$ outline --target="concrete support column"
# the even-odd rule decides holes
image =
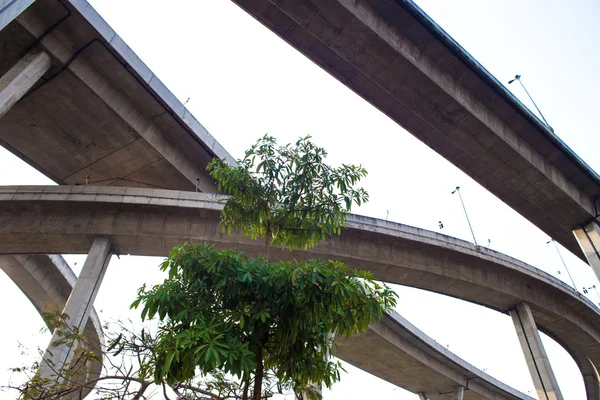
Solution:
[[[532,378],[539,398],[541,400],[562,400],[563,398],[548,358],[540,338],[538,330],[529,306],[522,302],[509,312],[511,316]]]
[[[69,317],[67,321],[68,327],[72,330],[83,331],[93,306],[94,301],[99,289],[111,257],[110,252],[110,241],[106,238],[95,238],[82,269],[64,309],[63,313]],[[53,336],[43,358],[40,368],[39,374],[41,378],[47,378],[54,382],[59,377],[60,373],[73,357],[77,345],[69,346],[62,344],[54,347],[53,344],[60,339],[60,333],[58,329],[53,332]]]
[[[0,78],[0,118],[2,118],[15,103],[20,100],[27,91],[35,84],[50,67],[51,63],[50,56],[44,52],[31,52],[26,55],[16,64]]]
[[[417,393],[419,400],[428,400],[426,394],[424,392],[421,392]]]
[[[464,392],[465,388],[462,386],[460,386],[456,388],[454,398],[456,400],[463,400],[464,396]]]
[[[597,221],[591,221],[591,222],[577,229],[573,230],[575,237],[584,253],[589,264],[591,266],[597,277],[600,281],[600,226]]]

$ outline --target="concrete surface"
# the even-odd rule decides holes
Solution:
[[[596,216],[594,202],[600,195],[600,177],[592,170],[459,45],[410,0],[232,0],[239,6],[280,37],[456,166],[572,252],[583,259],[583,255],[571,232],[577,226],[586,224]]]
[[[6,114],[14,104],[22,98],[24,94],[36,84],[43,74],[47,72],[50,67],[51,60],[49,55],[44,52],[30,52],[24,56],[21,60],[0,78],[0,118]]]
[[[600,280],[600,226],[597,221],[592,221],[573,230],[573,233],[583,252],[589,264],[592,268],[598,279]]]
[[[583,374],[588,399],[600,399],[600,390],[595,365],[600,365],[600,311],[588,300],[561,281],[535,268],[500,253],[440,234],[396,223],[353,215],[348,218],[348,230],[311,250],[290,252],[273,249],[272,255],[281,259],[336,258],[353,268],[362,268],[372,271],[376,279],[437,292],[482,305],[506,313],[521,303],[527,303],[539,329],[557,341],[571,354]],[[228,236],[221,232],[219,213],[221,206],[216,195],[152,189],[81,186],[58,186],[42,187],[0,187],[0,254],[31,253],[86,253],[95,237],[104,236],[110,239],[117,254],[137,254],[163,256],[175,245],[185,242],[213,242],[218,247],[236,247],[250,256],[262,251],[262,244],[236,235]]]
[[[71,331],[82,332],[87,323],[88,319],[111,257],[111,242],[105,237],[96,237],[93,242],[81,271],[70,294],[63,311],[68,317],[66,323]],[[75,355],[75,349],[67,343],[60,344],[56,343],[64,338],[64,330],[55,330],[42,359],[39,372],[40,377],[49,381],[64,380],[62,372],[66,365],[70,366]]]
[[[13,281],[27,297],[40,314],[62,311],[76,281],[77,277],[63,258],[58,255],[5,255],[0,257],[0,267]],[[90,317],[83,331],[88,346],[94,350],[104,348],[104,339],[101,323],[95,309],[92,308]],[[90,362],[86,376],[77,376],[79,381],[92,381],[99,377],[102,371],[102,359]],[[83,398],[90,392],[92,388],[88,388],[82,391]]]
[[[336,355],[353,365],[396,385],[418,394],[422,400],[452,399],[463,398],[467,400],[500,399],[530,399],[532,398],[507,386],[461,359],[429,337],[397,313],[385,314],[381,321],[372,323],[367,334],[353,336],[348,339],[340,338],[336,340],[338,348]]]
[[[86,1],[38,0],[0,31],[0,76],[16,64],[23,54],[34,48],[40,48],[52,57],[52,64],[43,81],[27,93],[0,121],[0,144],[14,153],[59,184],[83,184],[86,180],[97,185],[110,185],[195,190],[196,180],[200,179],[200,191],[216,192],[216,186],[205,170],[206,165],[214,156],[234,160],[133,52]]]
[[[10,23],[30,5],[35,1],[33,0],[0,0],[0,30]]]
[[[524,303],[517,305],[514,309],[510,311],[510,315],[513,321],[522,350],[539,399],[552,400],[562,400],[563,397],[554,374],[553,370],[540,337],[538,331],[534,318],[528,305]]]
[[[458,385],[467,385],[466,399],[515,399],[532,400],[531,398],[511,388],[472,366],[437,343],[415,327],[397,313],[385,316],[383,321],[372,324],[369,334],[353,337],[347,340],[338,339],[339,346],[337,356],[372,374],[378,368],[377,376],[414,392],[425,389],[427,393],[425,399],[449,399],[455,396],[451,389]],[[56,306],[49,297],[66,298],[71,290],[73,281],[70,285],[61,269],[69,268],[60,256],[30,255],[32,256],[0,256],[0,268],[6,270],[33,303],[47,309]],[[95,324],[100,327],[99,323],[93,313],[90,321],[86,327],[86,334],[95,344],[102,336],[101,331],[89,329]],[[25,265],[34,264],[35,278],[28,274]],[[74,274],[68,269],[71,282],[75,279]],[[41,287],[38,282],[52,282]],[[89,374],[87,379],[93,379],[93,375]],[[54,258],[61,262],[52,262]],[[403,366],[398,372],[398,365]]]

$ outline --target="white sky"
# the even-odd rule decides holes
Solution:
[[[364,182],[372,201],[355,212],[389,220],[438,231],[438,220],[444,221],[442,233],[468,240],[472,240],[459,200],[449,193],[459,184],[478,241],[485,245],[490,238],[491,248],[508,254],[568,281],[558,255],[544,234],[488,192],[228,1],[206,0],[94,0],[90,2],[125,41],[183,103],[189,96],[188,109],[234,157],[241,157],[244,150],[265,132],[277,137],[281,145],[311,133],[315,142],[329,150],[331,163],[362,163],[370,173]],[[600,138],[596,126],[596,96],[600,91],[600,54],[598,50],[600,7],[598,0],[559,1],[419,0],[418,4],[439,24],[504,84],[518,73],[557,134],[595,170],[600,170]],[[491,310],[440,295],[398,286],[399,300],[398,311],[423,331],[469,362],[520,391],[536,396],[510,318]],[[25,297],[5,275],[0,275],[0,302],[6,305],[3,321],[10,328],[0,330],[0,385],[8,381],[7,368],[23,360],[15,343],[45,346],[50,335],[37,333],[43,322]],[[103,320],[136,316],[127,309],[141,283],[158,283],[162,278],[157,272],[158,259],[126,256],[117,261],[114,256],[95,305]],[[379,399],[415,399],[416,396],[349,367],[350,373],[324,397],[328,399],[375,397]],[[543,338],[565,399],[585,399],[582,377],[571,357],[551,339]],[[48,180],[12,155],[0,148],[0,184],[48,184]],[[588,266],[562,248],[561,251],[579,289],[599,284]],[[514,94],[533,110],[521,87],[511,85]],[[83,256],[66,257],[77,272],[82,264]],[[600,301],[593,290],[587,295],[596,303]]]

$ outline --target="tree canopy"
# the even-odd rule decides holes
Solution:
[[[362,188],[353,187],[367,172],[362,166],[346,165],[332,167],[324,162],[328,152],[310,141],[310,136],[300,139],[293,145],[279,146],[273,137],[265,135],[246,151],[244,159],[238,161],[238,166],[232,166],[220,159],[214,159],[207,168],[213,178],[217,181],[219,190],[231,196],[227,201],[221,215],[223,227],[230,232],[234,229],[240,229],[243,234],[254,239],[265,238],[267,246],[271,244],[292,249],[312,247],[329,235],[339,234],[353,203],[360,205],[368,200],[368,193]]]
[[[224,373],[238,376],[243,384],[242,399],[248,398],[250,384],[253,379],[252,399],[260,399],[265,375],[268,371],[284,386],[301,393],[309,383],[330,385],[339,379],[340,364],[330,359],[334,345],[332,334],[348,336],[366,331],[369,324],[396,304],[396,294],[385,285],[375,282],[368,272],[351,270],[341,262],[316,260],[307,262],[270,260],[269,251],[271,244],[292,249],[312,247],[332,234],[340,234],[351,206],[368,200],[367,191],[354,186],[368,173],[361,166],[347,165],[332,167],[324,162],[327,152],[310,141],[310,137],[301,138],[294,145],[278,146],[275,139],[265,135],[245,153],[245,157],[235,167],[215,158],[207,168],[221,191],[229,195],[221,215],[223,228],[230,233],[235,229],[252,238],[265,240],[265,254],[253,260],[234,250],[217,251],[212,246],[183,244],[174,248],[160,267],[170,274],[164,283],[148,290],[142,286],[132,307],[142,307],[142,318],[158,317],[162,321],[158,335],[153,370],[155,381],[177,382],[190,379],[198,374]]]
[[[395,293],[386,286],[373,281],[370,273],[363,271],[352,271],[338,261],[282,262],[271,263],[264,258],[250,259],[235,250],[216,251],[212,246],[186,244],[174,248],[160,267],[169,273],[168,279],[149,290],[142,288],[133,307],[143,304],[142,318],[152,318],[156,315],[165,322],[159,331],[154,378],[158,383],[164,379],[169,383],[188,380],[197,375],[198,371],[208,375],[219,371],[238,376],[246,382],[253,373],[258,380],[264,370],[271,370],[282,385],[296,389],[305,387],[311,382],[321,382],[328,387],[339,378],[339,365],[327,356],[333,345],[330,332],[345,336],[365,332],[372,321],[379,318],[396,303]]]

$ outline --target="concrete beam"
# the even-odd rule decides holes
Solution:
[[[516,304],[525,303],[529,305],[541,331],[557,339],[573,357],[585,380],[588,399],[600,400],[600,389],[595,365],[600,365],[600,312],[594,304],[561,281],[529,265],[486,248],[476,249],[473,244],[437,233],[373,218],[352,215],[348,217],[348,230],[311,250],[290,252],[274,249],[274,257],[282,259],[336,258],[354,268],[370,269],[376,279],[432,291],[476,303],[507,314]],[[93,239],[99,236],[110,237],[114,247],[119,253],[164,256],[172,246],[185,242],[209,242],[221,248],[234,247],[251,257],[261,251],[261,245],[238,234],[228,235],[221,232],[219,213],[223,206],[218,196],[200,193],[154,189],[84,186],[22,186],[0,188],[0,254],[50,253],[83,254],[89,250]],[[459,384],[466,386],[466,382],[455,382],[444,387],[443,391],[450,391]],[[470,397],[476,382],[470,381],[466,397]],[[424,392],[434,398],[426,387],[413,392]]]
[[[96,50],[103,52],[103,56],[108,55],[108,50],[104,49],[101,41],[86,43],[86,48],[70,41],[68,36],[60,36],[50,33],[39,43],[51,54],[62,63],[70,63],[68,69],[101,99],[116,114],[186,178],[191,183],[188,190],[193,191],[199,179],[198,189],[203,192],[216,192],[216,188],[212,179],[204,169],[191,159],[179,145],[173,141],[161,130],[156,122],[157,116],[150,117],[144,114],[129,97],[118,88],[101,70],[96,68],[93,62],[88,62],[86,55],[92,54]],[[18,22],[34,36],[38,36],[43,33],[47,26],[38,16],[31,13],[25,13],[17,18]]]
[[[589,264],[592,268],[599,281],[600,279],[600,226],[597,221],[594,220],[585,225],[572,231],[583,252]]]
[[[334,0],[330,1],[232,0],[268,28],[453,164],[579,257],[585,259],[571,232],[574,227],[594,217],[593,199],[600,195],[600,178],[523,106],[489,73],[410,0]]]
[[[532,400],[530,397],[507,386],[461,359],[421,331],[396,312],[385,313],[382,320],[370,324],[368,333],[355,335],[348,338],[338,337],[336,341],[338,357],[355,366],[393,384],[397,385],[418,395],[420,400],[445,400],[454,399],[483,400],[487,399],[504,400]]]
[[[0,118],[5,115],[12,106],[17,103],[48,70],[51,64],[50,56],[44,52],[31,52],[26,55],[6,73],[0,79]]]
[[[563,400],[561,392],[542,343],[529,305],[525,303],[521,303],[514,309],[509,312],[511,316],[532,378],[538,395],[538,399],[551,400]]]
[[[44,313],[56,312],[63,309],[77,279],[67,262],[59,255],[12,255],[0,256],[0,267],[19,288],[37,310],[42,317]],[[100,357],[91,360],[85,369],[85,374],[76,374],[72,368],[73,377],[77,384],[95,381],[102,374],[102,354],[99,350],[104,346],[104,338],[101,323],[96,311],[92,308],[89,320],[83,332],[87,341],[78,345],[97,352]],[[81,393],[76,393],[77,399],[86,397],[91,391],[91,386],[82,387]],[[83,350],[78,348],[74,351],[79,352]]]
[[[4,28],[18,16],[34,2],[34,0],[0,0],[0,31]]]
[[[100,237],[95,239],[71,294],[63,311],[68,317],[67,323],[70,330],[82,332],[87,322],[107,267],[110,260],[110,241],[106,238]],[[63,343],[55,347],[54,343],[61,339],[61,332],[56,329],[45,353],[41,364],[39,373],[42,379],[46,378],[51,380],[62,379],[62,369],[69,364],[74,355],[74,347]]]

